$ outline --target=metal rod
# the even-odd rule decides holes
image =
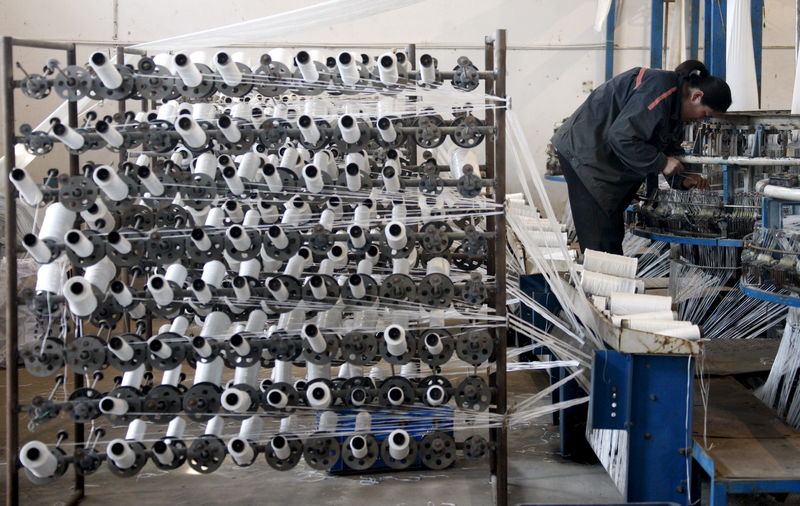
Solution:
[[[72,497],[79,501],[85,495],[85,483],[84,476],[78,472],[78,467],[75,465],[74,483],[75,495]],[[74,449],[75,454],[83,449],[83,444],[85,440],[84,428],[83,424],[75,423],[73,440],[75,444]],[[78,124],[78,115],[77,102],[70,102],[68,105],[68,123],[70,127],[77,128]],[[69,168],[71,176],[79,175],[79,156],[72,153],[69,157]],[[73,43],[67,51],[67,66],[77,65],[76,52],[76,48]],[[83,387],[83,375],[76,372],[73,376],[75,390]],[[73,339],[77,338],[79,330],[76,325]]]
[[[495,480],[496,485],[497,454],[496,449],[497,431],[490,429],[489,434],[491,444],[489,461],[490,469],[490,473]],[[490,36],[485,36],[485,56],[484,67],[489,70],[494,71],[494,39]],[[494,166],[494,149],[495,145],[494,140],[487,140],[485,147],[486,164],[487,166],[486,173],[490,178],[494,173],[494,169],[489,168]],[[494,73],[491,78],[485,80],[485,96],[494,96]],[[495,117],[492,108],[485,111],[487,125],[494,126]],[[490,375],[488,379],[490,388],[494,389],[496,385],[496,375]],[[487,273],[492,273],[494,268],[491,262],[487,260]],[[487,230],[493,233],[493,220],[487,223]],[[493,244],[491,241],[489,245],[491,255],[493,251]],[[497,497],[497,490],[495,490],[495,500]],[[488,97],[485,102],[489,103]]]
[[[711,156],[684,155],[676,157],[683,163],[696,164],[726,165],[747,166],[796,166],[800,165],[800,158],[767,158],[763,157],[753,158],[738,156],[731,157]]]
[[[407,146],[409,157],[410,164],[416,165],[418,162],[418,153],[417,146],[413,139],[410,135],[407,141]],[[416,69],[416,48],[415,44],[407,44],[406,53],[409,61],[409,65],[413,73]]]
[[[495,303],[496,315],[502,317],[506,317],[506,227],[505,214],[493,215],[495,230],[497,234],[494,243],[494,269],[496,282]],[[505,109],[501,108],[495,112],[495,123],[497,131],[495,145],[494,173],[496,182],[495,195],[495,203],[504,206],[506,194],[506,136]],[[496,368],[497,366],[497,411],[504,415],[507,410],[507,399],[506,328],[501,326],[496,328],[496,335],[498,342]],[[507,474],[508,466],[507,428],[504,421],[502,426],[498,429],[497,473],[498,505],[505,506],[508,502]],[[506,99],[506,29],[499,29],[496,34],[494,48],[495,72],[495,96]]]
[[[616,0],[611,0],[609,12],[607,16],[606,39],[606,50],[605,73],[605,79],[609,80],[613,77],[615,32],[616,10]]]
[[[120,47],[116,47],[116,63],[119,65],[124,65],[124,48]],[[120,100],[118,103],[118,113],[122,121],[124,119],[126,111],[126,101]],[[120,168],[127,158],[127,153],[124,147],[119,151],[119,166]]]
[[[64,43],[44,41],[39,40],[23,39],[13,38],[11,43],[15,46],[20,47],[25,47],[41,49],[68,50],[75,45],[71,43]]]
[[[5,500],[7,506],[14,506],[18,504],[19,496],[19,478],[16,462],[19,445],[18,420],[18,369],[17,288],[16,227],[16,201],[14,193],[14,186],[8,183],[10,173],[15,164],[14,122],[13,77],[13,38],[4,36],[2,41],[3,55],[2,79],[4,119],[3,123],[5,160],[3,176],[5,180],[5,253],[7,265],[5,325],[6,345],[6,430],[5,436],[6,462],[6,489]]]
[[[146,56],[148,52],[144,50],[127,47],[121,47],[121,49],[124,53],[129,54],[135,55]]]

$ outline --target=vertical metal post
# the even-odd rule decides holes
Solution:
[[[494,166],[486,169],[493,171],[495,201],[500,207],[500,214],[490,217],[488,229],[495,231],[495,240],[490,250],[492,263],[491,268],[495,277],[495,309],[497,316],[506,318],[506,225],[504,211],[506,191],[506,140],[505,107],[499,107],[494,114],[496,133],[494,144]],[[503,506],[508,504],[508,492],[507,429],[504,420],[502,426],[495,430],[495,480],[497,504]],[[504,415],[507,410],[506,349],[506,326],[498,326],[495,333],[497,341],[496,356],[496,412]],[[506,99],[506,53],[507,45],[505,29],[498,29],[494,39],[494,95],[501,99]]]
[[[418,146],[410,135],[407,143],[407,147],[409,155],[409,164],[416,166],[418,163],[417,151]],[[414,72],[416,69],[416,48],[415,44],[408,44],[406,48],[406,53],[408,60],[409,66],[412,70],[412,79],[414,78]]]
[[[485,82],[486,107],[485,114],[485,120],[487,125],[495,126],[494,103],[494,90],[495,80],[493,74],[492,77],[486,77]],[[493,137],[487,137],[485,144],[486,165],[485,174],[481,176],[488,178],[494,176],[495,158],[494,153],[495,143]],[[492,36],[485,36],[485,60],[484,67],[486,71],[494,71],[494,40]],[[489,463],[491,477],[496,477],[496,466],[497,462],[495,449],[496,445],[497,433],[494,429],[490,429],[489,433],[491,445]],[[489,375],[489,384],[491,388],[496,388],[496,375]],[[490,260],[487,264],[487,273],[492,274],[495,270]],[[494,226],[490,216],[487,222],[487,229]],[[490,241],[490,251],[493,246]]]
[[[77,470],[75,466],[74,483],[75,492],[71,502],[76,503],[84,497],[85,490],[84,485],[84,478]],[[75,423],[73,439],[75,445],[74,450],[76,453],[82,450],[85,437],[83,424]],[[71,100],[68,104],[68,123],[70,127],[75,128],[78,126],[78,117],[77,102]],[[72,154],[69,157],[69,167],[70,175],[78,175],[79,171],[79,156]],[[66,57],[68,66],[73,66],[77,64],[75,44],[73,44],[67,51]],[[74,387],[76,390],[83,387],[83,375],[75,372],[74,377]],[[78,337],[78,330],[76,326],[73,338]]]
[[[125,115],[126,111],[126,101],[124,100],[117,101],[118,107],[118,113],[120,116],[120,121],[124,121],[123,119]],[[124,54],[123,47],[120,46],[116,48],[116,63],[120,65],[124,65]],[[124,148],[120,149],[119,156],[119,164],[118,168],[121,169],[122,165],[127,159],[127,152]]]
[[[753,44],[757,85],[760,99],[761,92],[762,62],[763,28],[763,0],[751,0],[751,20]]]
[[[661,69],[663,60],[662,56],[663,52],[664,28],[664,5],[663,0],[651,0],[651,33],[650,56],[650,67],[656,69]]]
[[[610,80],[613,76],[614,51],[615,35],[616,0],[611,0],[610,9],[607,17],[606,36],[606,42],[605,49],[606,53],[605,68],[605,79]]]
[[[6,308],[5,312],[6,362],[6,424],[5,439],[6,461],[5,476],[6,486],[5,501],[7,506],[16,506],[19,500],[19,479],[17,467],[17,455],[19,446],[18,419],[18,339],[17,316],[16,203],[13,186],[8,180],[15,163],[13,79],[13,38],[3,36],[2,43],[3,56],[2,69],[2,79],[4,118],[3,125],[5,161],[3,175],[5,182],[5,229],[4,233],[6,266]]]
[[[727,8],[727,0],[706,0],[706,33],[705,62],[711,74],[724,79],[726,72],[726,43],[725,20]]]
[[[690,25],[691,25],[690,36],[690,59],[698,59],[699,46],[698,48],[699,40],[700,0],[691,0]]]

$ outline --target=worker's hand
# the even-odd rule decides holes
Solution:
[[[682,184],[683,189],[687,190],[695,188],[701,190],[705,190],[709,189],[709,185],[706,179],[699,174],[693,173],[688,173],[690,174],[685,174],[683,179]]]
[[[663,175],[668,178],[673,177],[683,172],[684,168],[683,164],[677,159],[672,157],[668,157],[666,164],[662,172]]]

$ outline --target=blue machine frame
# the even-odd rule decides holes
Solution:
[[[692,356],[680,355],[626,354],[611,350],[595,351],[593,367],[590,406],[590,427],[594,429],[607,429],[626,430],[629,436],[627,489],[623,491],[627,501],[669,501],[684,505],[688,504],[691,465],[693,389],[694,364]]]

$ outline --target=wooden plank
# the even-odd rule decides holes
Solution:
[[[765,405],[748,389],[731,377],[709,379],[709,404],[707,414],[705,419],[700,390],[700,381],[696,381],[696,389],[694,399],[693,426],[695,437],[702,438],[704,427],[706,427],[706,436],[718,438],[742,438],[771,439],[800,436],[798,432],[784,423],[777,415],[775,411]]]
[[[780,344],[780,339],[710,339],[704,344],[705,358],[703,365],[703,373],[713,375],[730,375],[769,371],[771,367]]]
[[[730,480],[744,479],[751,480],[800,480],[800,437],[795,436],[779,439],[771,439],[741,438],[737,439],[725,438],[707,438],[708,446],[702,445],[715,462],[715,472],[717,479]],[[702,438],[696,438],[699,443],[703,443]]]

